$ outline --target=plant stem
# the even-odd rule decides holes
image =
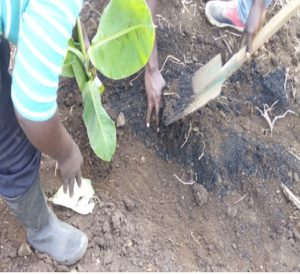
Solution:
[[[92,78],[92,74],[89,70],[89,57],[87,53],[87,47],[89,47],[89,42],[87,37],[87,39],[88,43],[84,43],[87,41],[84,38],[84,36],[83,29],[81,24],[80,17],[77,17],[76,22],[77,30],[77,34],[81,50],[81,55],[83,55],[83,61],[80,57],[80,61],[81,60],[87,75],[89,78],[90,79]],[[74,52],[72,53],[76,54],[78,58],[78,55]]]
[[[77,48],[71,47],[69,45],[68,50],[68,51],[72,52],[81,62],[84,66],[84,57],[81,51],[80,52]]]
[[[88,57],[85,58],[81,51],[73,47],[68,47],[68,51],[72,52],[80,61],[85,71],[85,72],[89,79],[90,79],[94,76],[93,75],[90,71],[89,72],[88,65],[86,65],[86,62],[88,62]]]
[[[85,59],[87,57],[87,53],[85,44],[83,36],[82,28],[80,19],[79,16],[76,20],[77,29],[77,33],[81,49],[81,51],[84,56]]]

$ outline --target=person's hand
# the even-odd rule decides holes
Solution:
[[[72,198],[74,191],[75,179],[80,187],[81,183],[81,167],[83,163],[83,159],[80,151],[78,147],[74,142],[72,138],[61,123],[58,111],[56,111],[52,118],[45,121],[35,122],[27,119],[23,117],[15,110],[16,115],[18,122],[29,141],[34,145],[36,149],[43,153],[48,155],[57,161],[63,181],[63,185],[64,193],[66,193],[69,186],[69,193]]]
[[[69,154],[65,159],[58,161],[58,165],[63,179],[63,189],[64,193],[67,193],[67,189],[69,188],[69,193],[70,197],[73,197],[74,191],[75,179],[79,187],[81,186],[81,169],[83,162],[83,158],[79,149],[77,145],[73,142],[72,148]]]
[[[148,105],[147,110],[147,116],[146,121],[148,129],[150,126],[150,122],[153,109],[155,109],[157,132],[159,132],[159,119],[160,103],[162,90],[166,84],[166,83],[159,70],[158,69],[152,70],[146,68],[145,73],[145,89],[146,87]]]
[[[246,23],[244,31],[246,35],[246,53],[248,57],[250,57],[252,53],[252,48],[253,40],[255,36],[258,31],[262,26],[264,22],[265,16],[265,11],[264,0],[253,0],[253,3]]]

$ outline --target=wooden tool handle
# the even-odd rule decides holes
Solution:
[[[258,33],[255,38],[253,42],[253,53],[257,50],[269,39],[286,23],[289,19],[295,15],[300,8],[300,1],[298,0],[292,0],[281,9]]]

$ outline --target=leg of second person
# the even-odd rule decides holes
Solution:
[[[237,8],[238,14],[240,19],[243,24],[246,24],[251,7],[254,0],[237,0]],[[267,8],[272,2],[272,0],[265,0],[265,8]]]
[[[210,23],[215,26],[221,28],[225,27],[229,27],[242,32],[243,31],[248,18],[251,7],[254,0],[237,0],[225,1],[217,0],[215,1],[210,1],[206,4],[205,11],[206,16]],[[272,0],[265,0],[265,7],[267,8],[272,2]]]

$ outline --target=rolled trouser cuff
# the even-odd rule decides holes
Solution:
[[[237,9],[240,20],[245,24],[246,24],[250,11],[252,4],[254,0],[235,0],[233,1],[237,1]],[[268,7],[272,2],[272,0],[265,0],[265,8],[269,8]]]

